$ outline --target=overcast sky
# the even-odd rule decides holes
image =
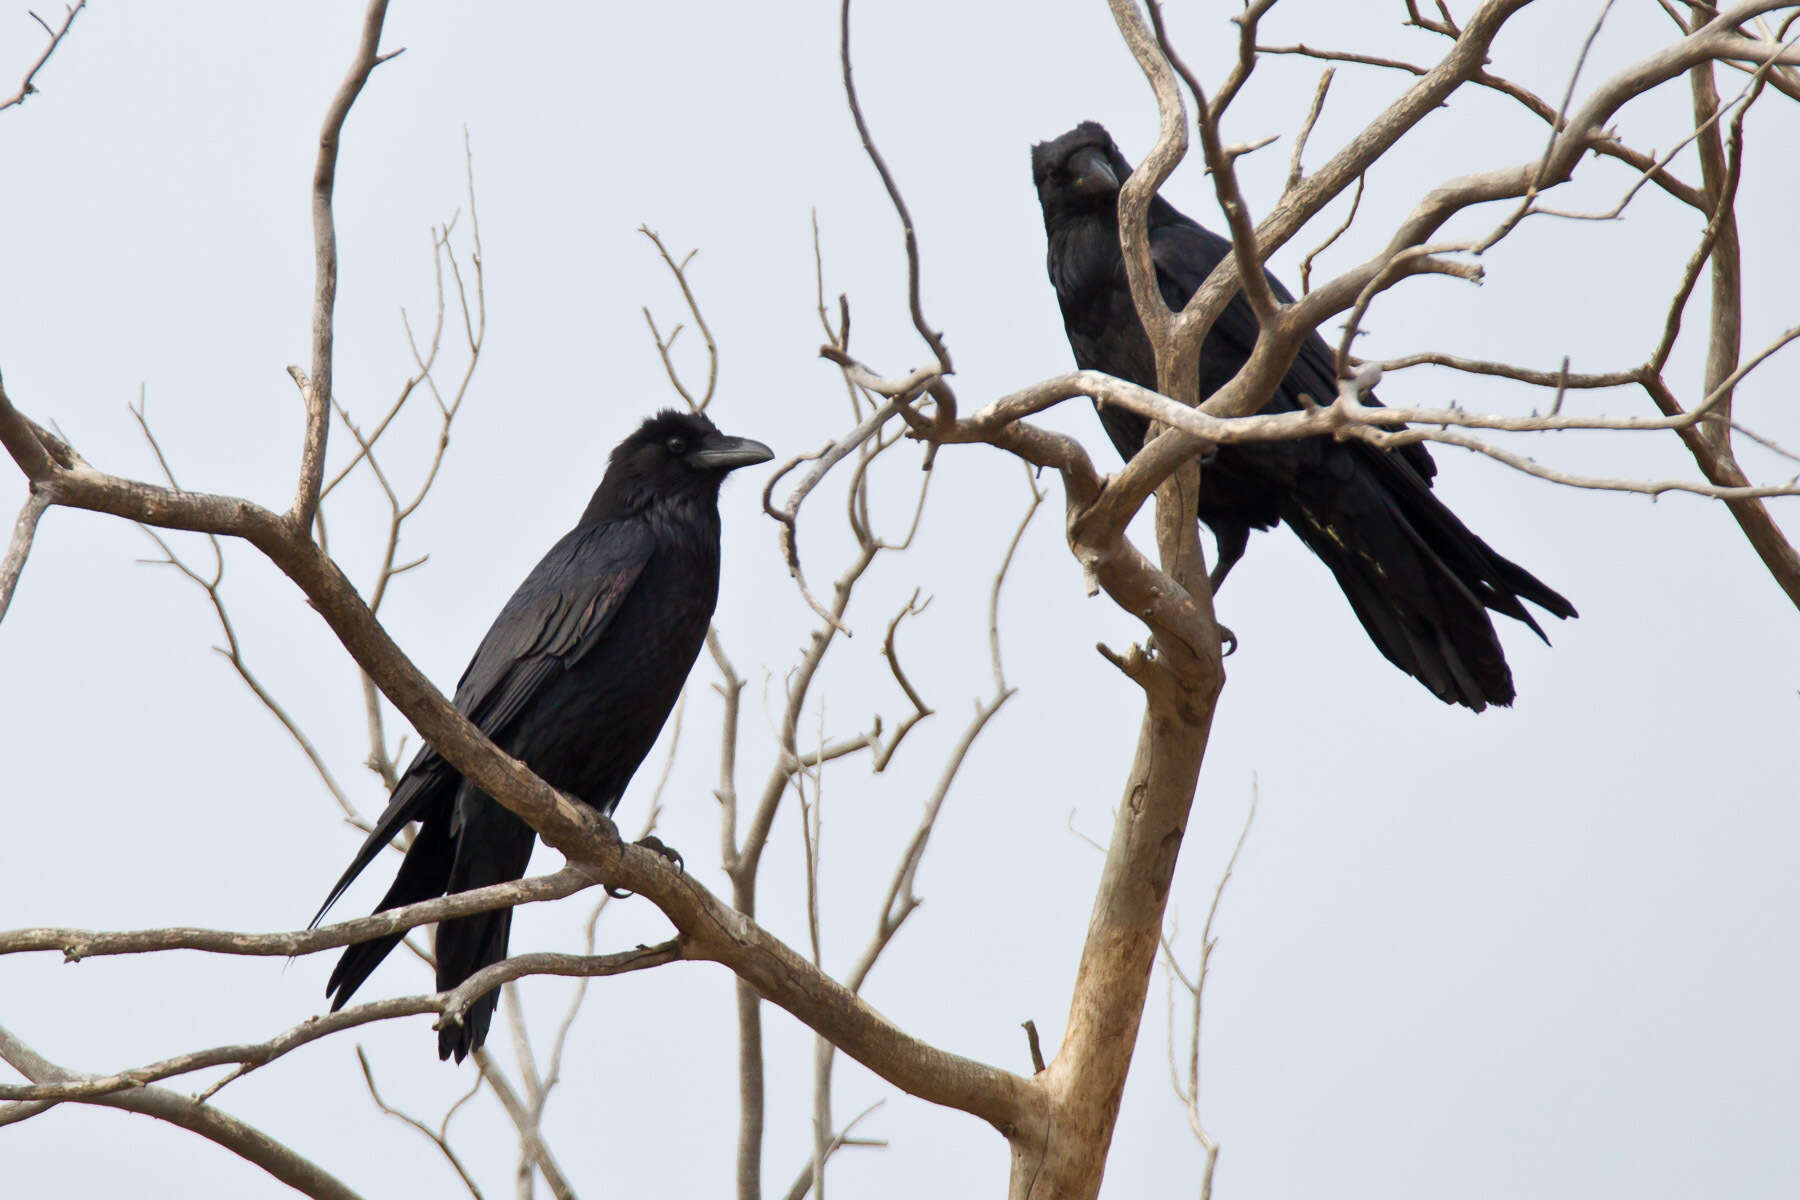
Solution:
[[[1256,537],[1219,603],[1242,645],[1229,670],[1173,899],[1186,957],[1255,788],[1261,808],[1220,918],[1206,1023],[1203,1111],[1221,1145],[1220,1196],[1791,1197],[1800,1187],[1795,741],[1796,615],[1719,505],[1571,491],[1444,449],[1437,488],[1469,525],[1579,606],[1548,647],[1501,621],[1520,701],[1479,716],[1442,705],[1373,650],[1325,571],[1285,530]],[[404,649],[445,689],[518,579],[582,509],[613,443],[671,396],[638,306],[679,321],[679,298],[638,224],[685,250],[723,356],[717,423],[794,454],[846,427],[842,382],[818,359],[811,214],[818,213],[827,291],[851,296],[856,354],[897,374],[925,358],[906,318],[898,226],[858,145],[837,81],[835,6],[396,3],[382,45],[407,51],[376,73],[347,124],[339,172],[338,398],[362,415],[380,410],[410,368],[400,314],[430,315],[430,227],[464,207],[464,129],[474,149],[491,336],[439,485],[401,549],[430,563],[397,583],[383,618]],[[355,46],[361,5],[92,4],[24,107],[0,115],[0,366],[13,399],[104,469],[150,478],[156,468],[126,407],[139,397],[184,484],[283,505],[293,489],[302,411],[284,365],[307,360],[312,268],[308,188],[319,121]],[[304,923],[357,844],[303,758],[220,658],[206,597],[170,572],[136,564],[154,548],[125,522],[59,510],[49,514],[0,637],[0,925],[289,929]],[[1092,651],[1141,636],[1133,621],[1084,592],[1052,499],[1027,538],[1001,608],[1009,677],[1021,688],[970,757],[919,879],[925,902],[870,979],[868,999],[908,1030],[956,1052],[1025,1071],[1024,1018],[1057,1046],[1101,856],[1072,831],[1103,838],[1135,741],[1136,691]],[[859,7],[853,31],[864,107],[918,218],[929,317],[949,338],[965,407],[1068,367],[1026,150],[1087,117],[1104,121],[1135,160],[1153,140],[1156,110],[1102,3],[916,0]],[[826,777],[826,966],[842,973],[867,941],[880,891],[974,696],[986,695],[986,580],[1027,499],[1018,466],[989,448],[944,451],[917,548],[870,573],[803,728],[844,735],[905,711],[878,656],[881,627],[916,586],[936,599],[901,636],[910,673],[935,709],[884,776],[853,759]],[[727,1195],[737,1119],[731,978],[716,966],[682,965],[594,984],[545,1132],[583,1195]],[[1700,225],[1649,188],[1620,223],[1529,223],[1487,258],[1484,286],[1427,276],[1384,297],[1366,320],[1365,354],[1438,350],[1599,371],[1643,359]],[[0,959],[0,1023],[66,1067],[109,1071],[206,1045],[263,1039],[321,1010],[329,962],[168,956],[63,964],[50,955]],[[218,1101],[371,1196],[453,1195],[458,1184],[428,1143],[376,1112],[345,1036],[308,1047],[228,1088]],[[288,1195],[266,1175],[186,1132],[109,1110],[70,1106],[0,1131],[7,1195]],[[230,547],[226,591],[247,655],[365,808],[379,807],[354,667],[290,585],[245,547]],[[742,786],[757,786],[772,759],[766,721],[811,620],[780,564],[755,470],[728,485],[720,632],[748,686]],[[847,1060],[838,1069],[840,1120],[885,1097],[861,1130],[891,1143],[834,1160],[841,1196],[1000,1195],[1006,1146],[979,1121],[907,1099]],[[1426,189],[1465,170],[1527,160],[1544,128],[1499,96],[1460,94],[1371,171],[1360,218],[1319,270],[1361,262]],[[1795,321],[1794,111],[1776,96],[1752,118],[1742,196],[1749,349]],[[1103,1194],[1193,1195],[1201,1157],[1168,1086],[1157,979]],[[661,832],[717,891],[717,699],[697,669]],[[1232,109],[1228,138],[1284,137],[1242,164],[1250,205],[1266,213],[1317,77],[1316,63],[1269,58]],[[810,1033],[770,1008],[768,1186],[783,1190],[808,1153]],[[425,1018],[360,1032],[388,1099],[433,1120],[472,1077],[437,1061]],[[1530,8],[1495,46],[1495,70],[1558,96],[1598,3],[1549,2]],[[1265,24],[1264,39],[1431,56],[1433,39],[1390,32],[1404,8],[1287,0]],[[1599,473],[1694,477],[1673,436],[1567,435],[1528,444],[1540,459]],[[1316,165],[1401,91],[1407,76],[1346,67],[1311,143]],[[764,869],[761,920],[796,946],[806,938],[797,819],[786,812]],[[1530,411],[1541,395],[1426,369],[1389,376],[1386,401]],[[490,1196],[510,1188],[511,1130],[485,1095],[453,1130]],[[366,580],[385,525],[367,483],[332,499],[333,551]],[[1614,13],[1582,78],[1585,90],[1669,35],[1654,5]],[[1172,6],[1189,61],[1217,80],[1235,41],[1231,0]],[[1692,118],[1682,83],[1628,107],[1618,125],[1631,144],[1664,151]],[[1739,417],[1794,444],[1789,360],[1740,391]],[[520,912],[514,949],[579,948],[580,900]],[[42,33],[17,3],[0,12],[0,92],[39,53]],[[843,562],[840,507],[824,501],[803,530],[816,582]],[[601,949],[662,939],[668,926],[642,900],[612,906]],[[1605,208],[1632,182],[1617,164],[1589,162],[1563,204]],[[416,479],[433,437],[426,414],[390,433],[389,469]],[[916,484],[918,450],[903,446],[879,484],[892,522]],[[1216,227],[1208,180],[1190,164],[1164,194]],[[427,972],[396,955],[362,998],[423,991]],[[525,999],[544,1043],[570,985],[531,981]],[[1085,402],[1044,416],[1115,462]],[[1284,277],[1343,215],[1336,206],[1273,259]],[[1569,411],[1646,414],[1641,395],[1571,396]],[[619,811],[626,829],[641,822],[656,772],[646,767]],[[366,912],[387,882],[373,870],[337,912]],[[1700,363],[1684,348],[1672,371],[1691,403]],[[0,470],[7,523],[25,487]],[[1792,472],[1746,452],[1766,479]]]

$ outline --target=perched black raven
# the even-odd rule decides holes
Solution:
[[[454,705],[505,751],[523,761],[547,782],[609,815],[657,737],[701,648],[716,603],[720,568],[719,488],[728,472],[772,458],[763,443],[723,435],[704,417],[667,410],[647,420],[613,451],[603,479],[575,528],[553,546],[504,606],[457,685]],[[421,824],[379,911],[522,877],[535,841],[530,826],[469,784],[428,745],[411,762],[372,832],[327,898],[313,924],[409,820]],[[507,955],[510,908],[442,922],[436,935],[437,988],[450,989]],[[401,939],[390,936],[346,947],[327,984],[335,1012]],[[497,990],[475,1002],[460,1025],[439,1032],[439,1057],[460,1060],[483,1043],[497,1002]]]
[[[1570,602],[1476,537],[1429,489],[1436,467],[1422,443],[1387,453],[1365,443],[1321,438],[1219,447],[1203,468],[1197,515],[1213,529],[1218,545],[1215,590],[1245,549],[1250,532],[1284,520],[1329,569],[1379,651],[1443,700],[1480,711],[1489,703],[1507,705],[1515,698],[1512,679],[1487,608],[1513,617],[1545,636],[1521,600],[1529,600],[1560,618],[1577,615]],[[1090,121],[1033,148],[1032,167],[1048,236],[1048,271],[1060,303],[1067,336],[1078,364],[1155,389],[1154,355],[1133,307],[1121,248],[1117,212],[1119,190],[1132,169],[1101,125]],[[1148,209],[1148,230],[1161,296],[1180,311],[1215,266],[1231,254],[1231,243],[1184,216],[1159,196]],[[1254,312],[1240,293],[1233,298],[1202,344],[1199,387],[1202,400],[1229,381],[1247,361],[1259,331]],[[1326,405],[1337,395],[1333,354],[1315,333],[1304,345],[1264,412],[1296,411],[1302,395]],[[1142,448],[1149,422],[1123,409],[1099,405],[1100,417],[1117,450],[1128,459]],[[1265,272],[1273,292],[1285,302],[1291,295]]]

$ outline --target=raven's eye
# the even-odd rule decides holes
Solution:
[[[671,456],[681,456],[687,451],[687,441],[679,435],[669,436],[665,443],[665,447]]]

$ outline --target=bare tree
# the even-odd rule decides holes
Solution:
[[[373,1023],[424,1013],[454,1023],[483,991],[504,986],[512,1066],[494,1048],[478,1054],[479,1077],[514,1126],[516,1194],[576,1195],[543,1125],[591,979],[707,960],[734,975],[738,1062],[737,1196],[752,1200],[765,1192],[765,1001],[784,1009],[815,1034],[810,1138],[787,1196],[824,1195],[828,1163],[839,1149],[880,1144],[833,1109],[833,1064],[844,1053],[900,1091],[981,1119],[1008,1143],[1015,1200],[1095,1197],[1100,1188],[1160,946],[1190,1003],[1176,1090],[1206,1157],[1199,1193],[1210,1196],[1219,1149],[1200,1118],[1200,1008],[1225,880],[1214,894],[1190,974],[1165,916],[1226,666],[1194,513],[1203,454],[1217,444],[1313,437],[1454,445],[1560,486],[1658,495],[1681,491],[1723,502],[1776,583],[1800,606],[1800,561],[1766,501],[1800,493],[1794,481],[1755,482],[1738,461],[1733,435],[1792,459],[1733,405],[1741,385],[1800,335],[1798,325],[1747,352],[1738,199],[1751,108],[1800,99],[1794,5],[1757,0],[1723,8],[1664,2],[1671,29],[1662,48],[1595,83],[1584,69],[1610,3],[1587,29],[1566,28],[1571,67],[1563,94],[1546,97],[1496,72],[1493,43],[1529,0],[1485,0],[1462,17],[1406,2],[1391,31],[1404,47],[1435,38],[1437,58],[1263,42],[1258,29],[1275,0],[1255,0],[1234,16],[1235,60],[1213,88],[1184,62],[1155,1],[1110,0],[1118,31],[1153,92],[1160,134],[1121,195],[1121,228],[1135,306],[1157,355],[1157,391],[1086,370],[1046,377],[962,412],[946,337],[927,317],[922,280],[931,260],[854,84],[849,0],[838,18],[842,83],[863,147],[902,225],[907,310],[925,365],[889,374],[853,354],[849,299],[827,300],[825,255],[816,257],[820,352],[843,376],[846,427],[776,470],[761,498],[785,563],[814,621],[793,665],[772,682],[770,770],[754,790],[739,791],[746,679],[716,629],[708,641],[718,707],[720,858],[731,892],[721,898],[503,754],[449,705],[377,619],[390,586],[425,559],[401,554],[406,524],[429,499],[482,355],[488,309],[471,158],[466,211],[432,232],[437,309],[428,339],[405,328],[415,368],[385,411],[359,420],[333,390],[337,252],[332,193],[347,119],[383,54],[384,0],[369,4],[352,66],[326,112],[311,189],[315,271],[309,368],[290,367],[307,418],[292,502],[285,510],[180,487],[141,402],[134,412],[164,477],[155,485],[100,470],[0,391],[0,439],[31,487],[0,574],[0,615],[18,584],[41,513],[56,505],[138,521],[169,566],[206,595],[225,641],[219,652],[298,746],[346,820],[367,827],[324,750],[251,669],[222,592],[229,539],[247,543],[294,583],[361,671],[367,764],[386,787],[396,779],[383,699],[460,770],[567,859],[559,871],[303,932],[29,929],[0,933],[0,954],[58,950],[68,959],[189,949],[222,955],[299,956],[469,913],[569,897],[605,884],[644,896],[676,931],[659,944],[598,953],[606,899],[591,900],[582,953],[520,953],[451,991],[367,1002],[249,1043],[212,1046],[101,1075],[66,1071],[0,1028],[0,1055],[26,1082],[0,1086],[0,1126],[73,1102],[143,1111],[200,1133],[310,1196],[352,1196],[325,1168],[216,1108],[219,1089],[303,1046]],[[1032,1072],[1010,1070],[928,1043],[891,1022],[862,997],[877,962],[919,905],[919,871],[964,760],[1015,691],[1003,666],[1001,596],[1022,537],[1045,496],[1036,473],[1049,470],[1062,484],[1067,545],[1090,590],[1143,624],[1144,644],[1100,652],[1142,692],[1142,711],[1059,1045],[1046,1060],[1028,1022]],[[1529,221],[1614,221],[1651,186],[1693,211],[1695,247],[1665,300],[1659,336],[1640,363],[1598,372],[1467,358],[1440,350],[1368,362],[1352,353],[1360,326],[1388,293],[1427,273],[1478,282],[1484,257]],[[898,847],[864,950],[840,973],[826,962],[820,865],[831,855],[853,762],[883,772],[935,711],[905,664],[905,632],[927,603],[920,593],[873,617],[856,606],[873,565],[914,546],[938,458],[959,453],[1023,479],[1016,512],[993,515],[993,559],[979,571],[992,685],[942,755],[914,826]],[[1534,157],[1443,180],[1392,228],[1360,235],[1376,252],[1335,275],[1312,264],[1358,220],[1327,215],[1427,114],[1476,89],[1506,97],[1543,145]],[[1147,206],[1197,139],[1235,250],[1179,313],[1169,310],[1156,286],[1145,222]],[[1291,148],[1285,185],[1257,221],[1235,165],[1283,133],[1227,140],[1231,105],[1262,60],[1296,55],[1327,63]],[[1490,435],[1564,431],[1679,439],[1701,478],[1639,479],[1544,466]],[[653,344],[678,400],[701,412],[717,399],[721,355],[686,256],[645,228],[686,309],[674,324],[643,310]],[[1515,383],[1535,398],[1529,413],[1364,404],[1380,376],[1426,366]],[[1076,440],[1031,420],[1059,403],[1084,396],[1148,417],[1159,431],[1117,474],[1103,474]],[[818,690],[827,661],[858,625],[886,633],[856,667],[891,679],[895,708],[852,733],[828,724]],[[1414,81],[1311,172],[1304,168],[1335,70],[1397,71]],[[800,817],[808,922],[792,945],[757,923],[760,872],[782,809]],[[385,545],[367,588],[359,589],[328,549],[326,500],[352,475],[374,481]],[[1259,415],[1305,339],[1339,317],[1337,399],[1301,412]],[[1250,362],[1211,396],[1196,392],[1201,340],[1240,287],[1262,325]],[[1685,78],[1694,118],[1660,154],[1625,144],[1612,122],[1626,102]],[[366,1056],[357,1082],[374,1106],[431,1143],[462,1188],[484,1194],[450,1138],[463,1095],[430,1120],[390,1104]],[[404,483],[387,470],[383,439],[411,399],[430,395],[439,414],[424,477]],[[581,979],[544,1053],[534,1047],[518,981],[542,975]],[[1306,258],[1304,295],[1283,303],[1268,290],[1260,264],[1311,226],[1321,244]],[[1670,365],[1702,272],[1709,275],[1703,378],[1684,381]],[[1551,196],[1578,174],[1622,167],[1626,181],[1608,210],[1561,209]],[[1643,394],[1656,414],[1584,415],[1565,411],[1571,392]],[[696,687],[678,711],[666,761],[690,752],[703,698]],[[1499,217],[1473,237],[1444,235],[1446,224],[1485,204]],[[166,531],[204,535],[212,564],[196,567]],[[155,1085],[210,1069],[221,1071],[192,1099]],[[680,335],[691,327],[703,344],[704,376],[683,361]],[[823,498],[842,504],[845,530],[819,537]],[[1155,546],[1139,549],[1128,529],[1148,509]],[[72,24],[78,4],[27,76],[16,102]],[[331,460],[333,417],[354,447]],[[1676,160],[1691,146],[1700,176],[1682,179]]]

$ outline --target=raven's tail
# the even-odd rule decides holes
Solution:
[[[429,814],[422,822],[391,887],[377,908],[378,912],[434,898],[444,893],[451,874],[453,849],[448,812]],[[346,946],[328,980],[327,989],[332,1011],[340,1009],[394,947],[402,940],[402,933]]]
[[[1302,488],[1283,497],[1283,518],[1332,572],[1372,641],[1391,662],[1416,678],[1442,700],[1480,711],[1489,704],[1510,705],[1516,692],[1488,609],[1513,617],[1545,636],[1522,602],[1528,600],[1562,619],[1577,614],[1565,598],[1490,548],[1452,513],[1407,466],[1384,457],[1335,475],[1333,494],[1308,497]]]
[[[453,893],[520,879],[527,870],[535,836],[526,822],[467,786],[457,803],[459,849],[444,890]],[[440,922],[436,934],[437,986],[441,992],[457,987],[481,970],[506,958],[513,909],[505,908]],[[439,1032],[439,1058],[460,1061],[484,1043],[499,999],[497,986],[475,1000],[458,1024],[442,1026]]]

